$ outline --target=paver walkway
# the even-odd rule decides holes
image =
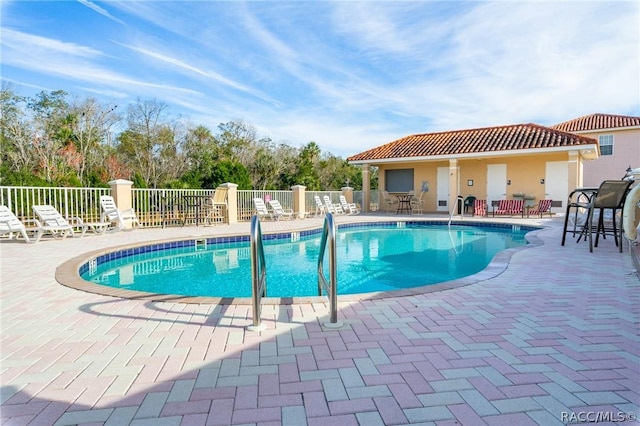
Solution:
[[[465,287],[408,297],[341,302],[339,316],[346,324],[339,330],[322,329],[328,315],[326,303],[263,307],[268,329],[259,333],[245,330],[251,322],[250,305],[193,305],[120,299],[80,292],[57,284],[53,270],[66,260],[90,250],[136,241],[179,236],[248,231],[248,224],[211,228],[179,228],[143,230],[30,245],[0,241],[1,269],[1,418],[4,425],[97,424],[120,425],[359,425],[432,424],[493,425],[562,424],[604,420],[604,424],[637,424],[633,417],[640,414],[640,282],[632,270],[628,248],[620,255],[609,238],[590,254],[587,245],[568,240],[566,247],[560,247],[561,219],[542,220],[548,227],[535,233],[545,244],[515,252],[506,270],[495,277]],[[312,224],[314,220],[263,223],[263,231]]]

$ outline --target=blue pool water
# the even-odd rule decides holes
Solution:
[[[484,269],[498,252],[527,244],[524,235],[535,228],[503,226],[448,226],[440,224],[413,222],[399,224],[394,223],[340,227],[337,232],[337,278],[339,294],[353,294],[403,289],[442,282],[474,274]],[[157,246],[124,251],[94,259],[83,266],[80,271],[83,279],[102,285],[146,292],[192,296],[251,297],[251,263],[248,237],[243,237],[244,241],[220,243],[194,246],[194,240],[171,244],[173,248]],[[264,244],[267,274],[267,297],[317,296],[317,264],[320,242],[320,231],[313,231],[310,235],[282,234],[280,238],[267,239]],[[325,269],[328,261],[325,256]]]

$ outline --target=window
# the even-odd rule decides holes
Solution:
[[[392,192],[407,192],[414,189],[414,169],[394,169],[390,170],[386,170],[385,176],[386,180],[385,186],[387,191]]]
[[[599,135],[600,154],[603,156],[608,155],[613,155],[613,135],[601,135],[600,137]]]

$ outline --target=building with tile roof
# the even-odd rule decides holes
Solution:
[[[349,163],[363,166],[363,204],[365,208],[370,205],[369,176],[370,166],[378,167],[379,190],[394,193],[413,191],[421,196],[424,202],[423,211],[449,212],[460,195],[464,198],[469,196],[487,200],[489,205],[501,199],[525,197],[531,205],[543,198],[553,198],[555,211],[563,211],[569,191],[583,184],[582,165],[586,160],[598,158],[599,152],[597,139],[530,123],[522,124],[411,135],[346,158]]]
[[[586,161],[583,166],[584,174],[583,182],[585,186],[598,186],[603,181],[609,179],[620,179],[628,168],[634,169],[640,167],[640,117],[597,113],[584,116],[551,126],[554,129],[596,139],[599,141],[600,155],[596,161]]]

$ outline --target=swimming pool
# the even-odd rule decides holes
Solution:
[[[453,280],[474,274],[484,269],[496,254],[507,249],[526,246],[525,234],[537,227],[492,224],[488,226],[457,224],[449,227],[441,222],[387,222],[348,224],[337,227],[337,273],[338,291],[339,295],[391,291],[428,285]],[[236,238],[187,240],[117,251],[93,258],[81,266],[80,273],[83,279],[103,286],[159,294],[234,298],[251,297],[251,273],[249,236],[241,236]],[[320,240],[320,229],[309,231],[263,235],[267,269],[267,296],[279,298],[317,296],[317,263]]]

